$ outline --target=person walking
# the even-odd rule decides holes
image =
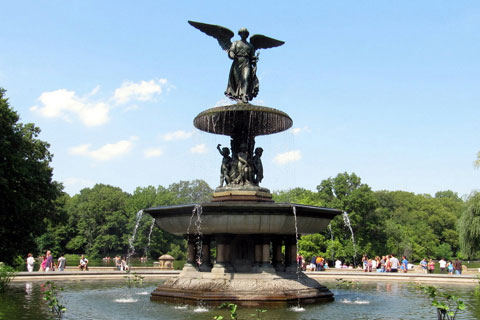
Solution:
[[[63,254],[61,254],[58,260],[58,270],[60,271],[64,271],[66,264],[66,259]]]
[[[407,273],[408,269],[408,261],[405,255],[404,257],[403,255],[402,260],[402,268],[404,273]]]
[[[430,259],[428,263],[428,273],[433,274],[435,269],[435,261],[434,263],[433,259]]]
[[[53,257],[50,250],[49,249],[46,253],[47,259],[46,257],[45,270],[46,272],[50,271],[54,271],[53,264]]]
[[[462,273],[462,265],[461,261],[457,258],[454,263],[453,265],[455,272],[456,275],[461,275]]]
[[[447,270],[449,275],[453,275],[454,267],[452,261],[449,260],[447,264]]]
[[[33,272],[34,267],[35,259],[31,253],[28,253],[27,257],[26,262],[27,271],[29,272]]]
[[[426,275],[427,271],[428,267],[427,269],[428,264],[426,260],[426,258],[423,258],[420,263],[420,265],[422,269],[422,270]]]
[[[443,258],[439,261],[440,273],[444,274],[442,273],[445,273],[446,266],[446,262],[444,258]]]
[[[399,264],[399,260],[393,255],[395,254],[391,254],[390,259],[391,267],[391,271],[389,272],[395,273],[393,272],[398,272],[398,268],[400,263]]]

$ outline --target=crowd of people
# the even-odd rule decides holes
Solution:
[[[383,257],[377,256],[374,258],[370,258],[366,255],[362,256],[361,264],[356,268],[360,268],[365,272],[389,272],[396,273],[401,272],[406,273],[410,270],[414,270],[415,266],[409,262],[406,256],[402,256],[400,260],[393,254],[382,256]],[[309,264],[301,255],[297,255],[297,263],[303,271],[323,271],[329,268],[328,261],[321,256],[313,256]],[[462,274],[462,263],[458,258],[453,261],[442,258],[442,259],[438,261],[440,273],[452,275],[455,274],[459,275]],[[432,258],[427,263],[427,259],[423,259],[419,264],[420,268],[425,273],[435,273],[436,263]],[[354,269],[354,266],[348,263],[342,263],[341,259],[336,259],[333,266],[336,269]]]
[[[40,256],[37,258],[40,263],[38,270],[39,272],[60,271],[64,271],[66,266],[66,259],[62,253],[57,260],[54,259],[52,254],[49,249],[45,254]],[[31,253],[28,253],[26,261],[27,272],[33,272],[35,264],[37,260],[35,259]],[[88,271],[88,259],[83,255],[82,255],[79,262],[78,269],[84,271]]]

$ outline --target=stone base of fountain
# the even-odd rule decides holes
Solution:
[[[256,186],[241,186],[235,187],[230,186],[226,187],[220,187],[215,190],[213,197],[212,202],[239,201],[245,201],[268,202],[273,202],[272,195],[268,189]]]
[[[324,302],[333,301],[333,293],[316,281],[303,274],[276,272],[270,267],[269,272],[265,271],[256,273],[220,273],[214,272],[206,273],[195,271],[184,271],[180,276],[170,279],[158,286],[151,296],[152,301],[162,301],[188,303],[196,304],[200,302],[207,304],[216,305],[225,302],[230,302],[241,305],[254,306],[269,304],[287,305],[300,303],[304,304],[322,301]]]

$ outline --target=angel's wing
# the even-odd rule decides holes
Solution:
[[[218,25],[214,25],[197,22],[192,21],[188,21],[189,24],[203,32],[208,35],[216,38],[223,50],[228,50],[231,46],[231,38],[235,35],[232,31],[227,28]]]
[[[286,42],[278,40],[262,35],[257,34],[250,37],[250,42],[255,48],[256,49],[264,49],[276,47],[283,45]]]

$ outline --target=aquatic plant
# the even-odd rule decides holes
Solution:
[[[238,320],[237,309],[238,305],[231,303],[223,303],[218,307],[219,309],[226,308],[229,310],[230,314],[230,318],[233,320]],[[267,312],[267,310],[263,309],[257,309],[256,308],[255,313],[249,314],[252,318],[258,320],[262,320],[263,318],[263,314]],[[223,316],[219,315],[213,317],[214,320],[223,320],[224,318]]]
[[[58,292],[64,290],[63,287],[58,287],[51,281],[47,281],[43,286],[44,290],[43,295],[44,293],[44,297],[43,299],[48,302],[47,303],[50,309],[53,314],[57,319],[61,319],[66,311],[67,310],[65,306],[61,304],[58,296]]]
[[[431,304],[436,308],[437,312],[437,320],[452,320],[456,319],[456,316],[459,311],[465,310],[465,306],[464,302],[454,295],[447,293],[439,291],[436,287],[432,286],[428,286],[418,285],[416,288],[423,291],[431,300]]]
[[[124,276],[127,282],[127,286],[132,287],[130,286],[138,287],[142,287],[143,283],[143,279],[146,277],[140,275],[135,272],[134,271],[130,277],[130,275]],[[127,271],[128,274],[131,271]]]
[[[15,277],[16,273],[15,269],[4,264],[0,262],[0,292],[3,292],[11,281]]]

